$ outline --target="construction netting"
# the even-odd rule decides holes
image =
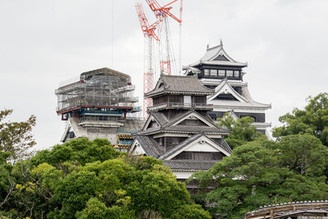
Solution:
[[[135,88],[135,86],[131,84],[130,76],[107,68],[106,68],[88,72],[82,73],[79,81],[62,86],[55,91],[58,101],[57,112],[65,110],[73,109],[80,106],[98,106],[103,107],[110,106],[133,107],[134,103],[138,102],[138,98],[133,96],[133,92]]]

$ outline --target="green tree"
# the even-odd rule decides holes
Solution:
[[[260,138],[264,138],[266,137],[256,130],[256,127],[251,125],[254,121],[254,119],[250,117],[249,116],[236,119],[231,116],[230,113],[226,113],[223,117],[218,119],[218,125],[221,126],[228,128],[230,131],[230,135],[226,138],[225,139],[231,148],[235,148],[236,147],[244,144],[248,142],[256,140]]]
[[[6,121],[6,117],[10,115],[14,110],[2,110],[0,113],[0,151],[6,152],[6,151],[10,152],[12,158],[16,159],[24,157],[26,150],[32,147],[35,143],[35,142],[31,133],[32,128],[35,124],[36,120],[36,117],[32,115],[27,121],[21,122],[14,122]]]
[[[115,151],[107,140],[98,139],[91,141],[82,138],[70,141],[62,145],[57,145],[53,149],[39,152],[29,160],[19,161],[9,168],[7,173],[14,179],[15,186],[11,196],[1,210],[6,215],[21,218],[28,217],[37,218],[160,218],[178,218],[193,215],[197,218],[209,214],[193,202],[183,183],[177,181],[169,168],[163,166],[161,161],[150,157],[129,157],[124,153]],[[9,212],[14,208],[16,212]],[[6,186],[2,191],[8,190]],[[184,209],[189,210],[184,213]]]
[[[306,134],[299,134],[297,135],[290,135],[282,137],[281,141],[276,145],[279,152],[278,158],[282,167],[290,168],[288,169],[291,170],[302,175],[313,176],[319,177],[323,175],[323,172],[328,163],[328,151],[327,147],[322,144],[321,141],[312,135]]]
[[[83,210],[76,213],[76,218],[81,219],[91,219],[89,218],[98,219],[108,218],[119,219],[128,219],[135,218],[135,212],[127,208],[127,206],[121,205],[119,206],[107,207],[104,202],[103,202],[96,198],[92,198],[90,199],[89,199],[86,206]]]
[[[0,211],[5,205],[6,207],[6,204],[15,187],[15,184],[12,178],[10,173],[11,173],[12,166],[6,162],[7,158],[10,157],[10,152],[1,152],[0,150]],[[0,215],[1,217],[1,213]]]
[[[321,93],[314,97],[308,97],[307,102],[308,103],[303,110],[296,108],[291,112],[293,113],[288,113],[280,117],[279,121],[283,123],[283,127],[278,127],[273,129],[273,136],[278,138],[278,140],[283,136],[291,135],[296,134],[311,134],[321,140],[322,144],[328,147],[328,93]]]
[[[213,216],[218,215],[224,218],[236,218],[242,216],[247,212],[255,209],[262,205],[291,201],[324,199],[328,197],[328,188],[325,182],[325,178],[313,178],[306,175],[302,175],[290,170],[282,165],[280,159],[282,152],[278,150],[281,146],[276,143],[268,141],[254,141],[235,148],[230,157],[225,157],[222,161],[217,163],[208,171],[200,172],[193,175],[188,181],[195,180],[200,183],[200,191],[197,197],[200,203],[207,203],[207,208]],[[205,188],[210,184],[216,188],[209,192]]]
[[[200,205],[194,204],[190,204],[188,205],[184,205],[182,206],[178,209],[176,211],[171,217],[171,218],[176,219],[210,219],[212,218],[209,212],[203,210],[203,209]]]
[[[86,138],[80,138],[78,139],[74,139],[65,143],[61,145],[56,145],[50,150],[45,150],[38,152],[35,156],[31,158],[31,163],[35,166],[44,163],[50,164],[54,166],[58,166],[62,165],[65,161],[73,161],[78,163],[82,165],[93,162],[98,161],[103,161],[114,158],[118,157],[121,153],[113,149],[110,142],[105,139],[97,139],[90,141]]]

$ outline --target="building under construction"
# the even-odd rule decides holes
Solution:
[[[102,68],[93,71],[85,72],[80,75],[80,79],[72,83],[67,83],[54,91],[58,99],[57,114],[61,115],[62,120],[67,120],[67,125],[61,141],[65,142],[71,139],[82,137],[86,137],[91,140],[97,138],[107,138],[117,149],[126,150],[130,146],[133,140],[131,133],[135,132],[140,129],[143,121],[134,114],[140,111],[140,107],[136,105],[138,102],[138,98],[133,96],[135,86],[131,84],[131,76],[108,68]]]

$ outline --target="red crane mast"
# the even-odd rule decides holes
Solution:
[[[144,81],[143,86],[143,93],[146,93],[152,90],[154,86],[154,78],[153,57],[153,39],[154,39],[159,42],[159,38],[155,32],[156,28],[161,21],[159,20],[150,25],[149,24],[148,20],[144,12],[142,4],[136,4],[136,9],[140,24],[142,31],[144,34],[144,72],[143,77]],[[152,102],[150,98],[144,98],[143,101],[143,116],[144,120],[148,115],[147,112],[147,108],[152,105]]]
[[[172,13],[170,11],[172,8],[172,4],[179,0],[174,0],[169,3],[162,6],[155,0],[146,0],[146,1],[150,8],[154,13],[157,19],[157,21],[150,25],[146,16],[144,12],[143,7],[140,3],[136,4],[136,9],[140,24],[142,30],[144,34],[145,43],[144,44],[144,84],[143,88],[144,94],[152,90],[154,86],[155,74],[154,70],[153,39],[158,42],[158,48],[160,63],[160,74],[172,75],[172,62],[171,64],[172,57],[170,49],[169,28],[167,18],[170,17],[180,23],[180,28],[182,21],[182,0],[180,0],[180,18],[178,18]],[[148,107],[152,105],[150,98],[144,98],[143,103],[143,118],[145,119],[148,115],[146,111]],[[179,69],[181,66],[181,28],[180,31],[180,48]],[[156,34],[156,28],[158,28],[158,34]]]
[[[136,9],[140,24],[142,30],[145,35],[145,36],[152,37],[157,41],[159,41],[159,39],[155,32],[156,27],[160,22],[160,20],[158,20],[151,25],[150,26],[147,18],[145,15],[142,4],[138,3],[137,2],[136,7],[135,5]]]
[[[170,35],[169,31],[168,22],[167,18],[170,17],[179,23],[181,28],[182,19],[182,0],[180,0],[180,18],[179,18],[169,11],[174,7],[171,5],[179,0],[174,0],[168,3],[163,6],[161,6],[157,0],[146,0],[147,3],[152,11],[153,11],[161,26],[159,28],[158,34],[160,38],[159,45],[160,70],[161,74],[165,74],[170,75],[172,74],[172,60],[175,60],[172,56],[173,51],[171,51]],[[181,29],[180,30],[180,50],[179,65],[178,67],[180,71],[181,65]]]
[[[182,23],[182,0],[180,0],[180,18],[178,18],[169,11],[174,7],[169,6],[176,2],[179,0],[175,0],[163,6],[162,6],[155,0],[146,0],[147,3],[153,12],[155,13],[156,17],[165,17],[169,16],[175,20],[180,23]]]

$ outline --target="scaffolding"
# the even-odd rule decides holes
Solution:
[[[104,68],[82,73],[80,76],[80,80],[76,82],[67,84],[62,86],[55,91],[58,100],[57,113],[62,115],[62,119],[66,121],[69,117],[82,118],[86,116],[90,116],[97,117],[104,120],[106,116],[111,115],[111,116],[126,117],[126,113],[140,111],[140,107],[134,105],[138,102],[138,98],[133,96],[135,86],[131,84],[131,78],[129,75],[108,68]]]
[[[133,140],[132,133],[140,129],[143,124],[143,120],[136,116],[134,112],[141,112],[140,106],[137,106],[138,98],[133,96],[135,86],[131,84],[131,76],[108,68],[103,68],[92,71],[82,73],[79,78],[73,82],[69,82],[61,86],[55,91],[58,101],[57,110],[57,114],[61,115],[62,120],[67,120],[67,126],[64,134],[62,138],[62,143],[74,138],[85,137],[90,139],[101,138],[108,138],[116,150],[126,151],[131,145]]]

